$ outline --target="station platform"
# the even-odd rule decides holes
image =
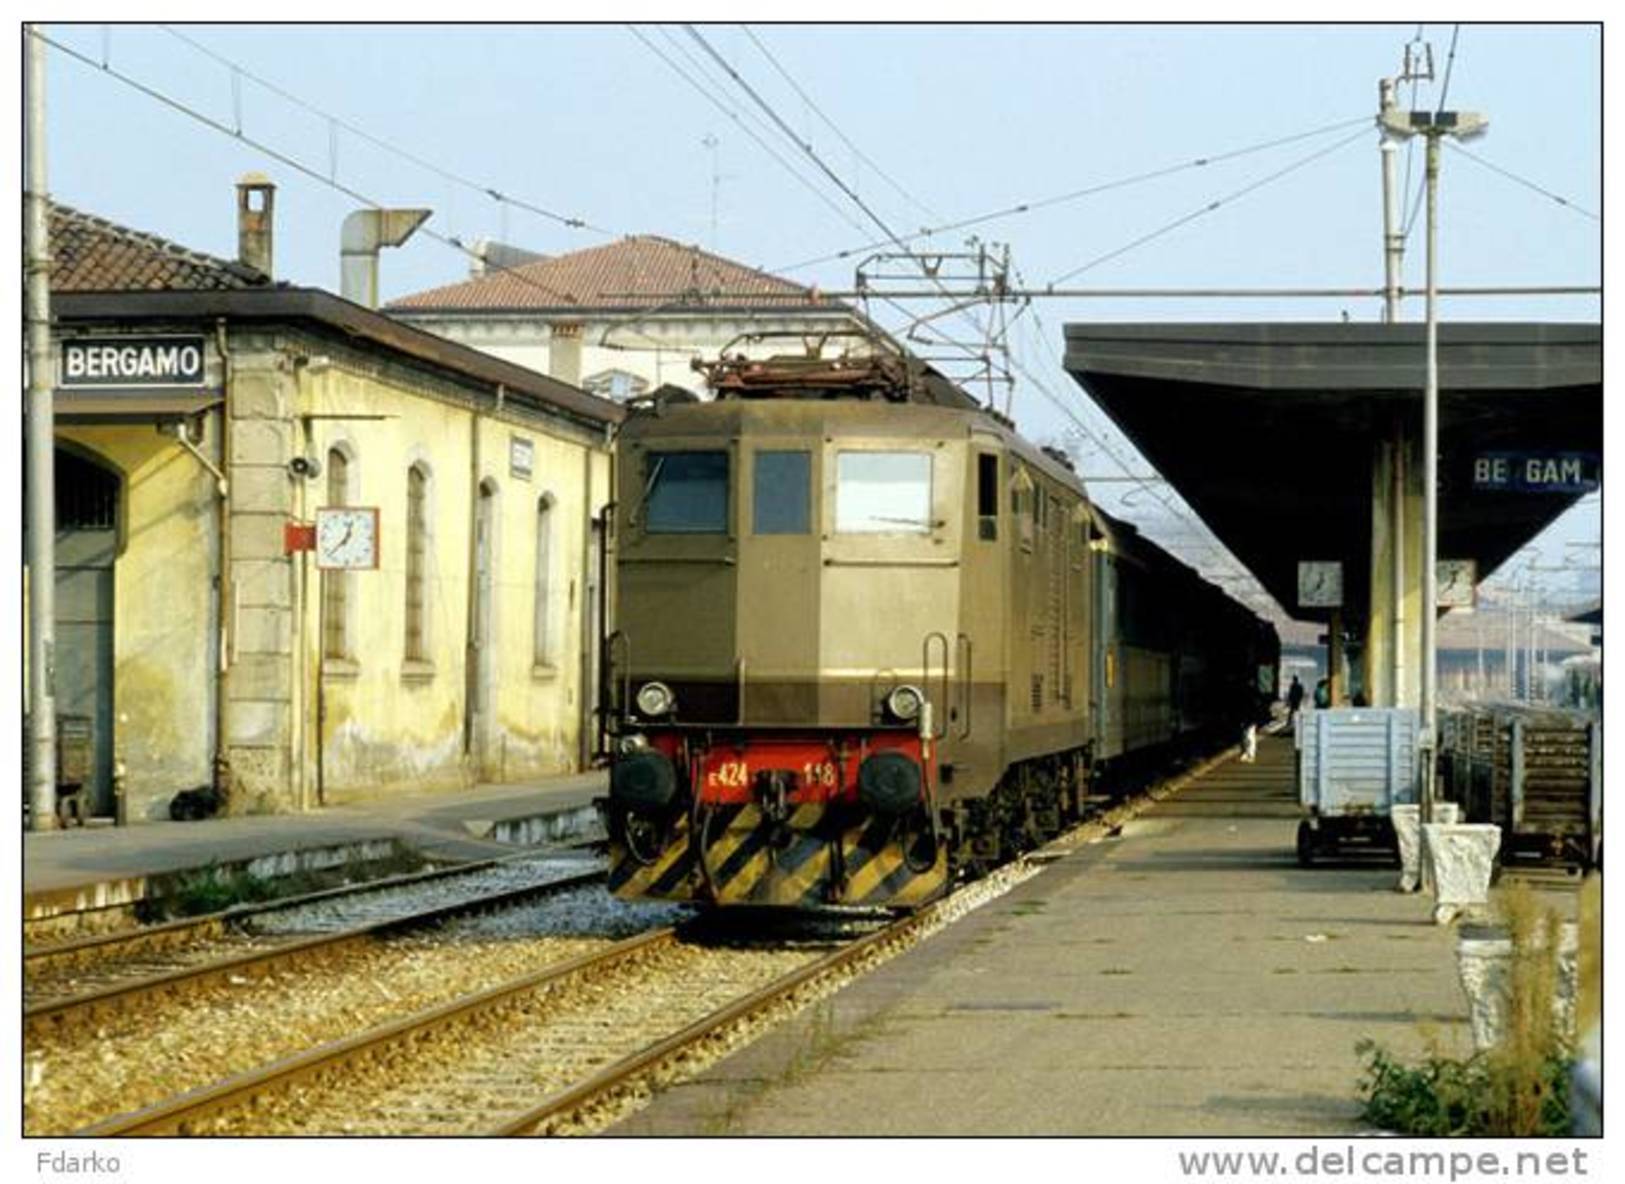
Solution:
[[[180,822],[143,822],[124,827],[95,827],[25,833],[23,845],[24,917],[29,920],[74,911],[111,908],[137,901],[162,879],[205,867],[244,867],[263,875],[378,859],[403,850],[435,861],[470,861],[516,853],[522,846],[596,838],[597,822],[591,799],[608,791],[604,772],[591,772],[511,785],[481,785],[466,789],[408,794],[327,807],[299,814],[242,816]]]
[[[1356,1042],[1371,1037],[1407,1060],[1421,1055],[1429,1031],[1454,1053],[1470,1051],[1466,999],[1457,981],[1454,930],[1431,923],[1431,897],[1396,893],[1397,867],[1385,862],[1328,861],[1303,870],[1295,860],[1296,805],[1290,737],[1264,736],[1255,765],[1229,760],[1127,823],[1114,838],[1079,847],[1025,883],[775,1029],[611,1129],[611,1135],[1326,1135],[1360,1131]]]

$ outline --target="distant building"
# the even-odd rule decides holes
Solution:
[[[1526,700],[1553,702],[1570,693],[1561,688],[1575,680],[1574,669],[1589,670],[1599,656],[1588,624],[1561,620],[1555,615],[1533,616],[1524,610],[1512,611],[1482,595],[1475,611],[1454,610],[1439,617],[1436,634],[1438,690],[1443,701]],[[1325,625],[1294,620],[1277,623],[1282,643],[1282,679],[1287,683],[1294,672],[1308,684],[1326,674]],[[1359,663],[1350,661],[1343,672],[1350,697],[1362,692]]]
[[[470,280],[405,296],[386,305],[386,313],[420,328],[524,365],[618,402],[669,384],[704,394],[703,380],[691,368],[693,358],[712,359],[746,333],[791,333],[811,338],[863,329],[862,317],[846,305],[825,301],[810,289],[701,250],[652,235],[639,235],[557,256],[525,259],[527,254],[499,244],[487,244]],[[801,345],[781,339],[767,344],[738,343],[731,351],[753,357],[800,351]]]
[[[92,814],[114,814],[114,762],[122,767],[123,810],[130,819],[165,817],[176,792],[218,784],[233,812],[279,811],[372,794],[578,770],[590,750],[596,650],[597,514],[609,497],[608,430],[623,412],[575,387],[411,327],[321,291],[271,282],[274,186],[254,176],[239,186],[240,259],[220,260],[58,205],[51,213],[53,345],[56,354],[57,706],[62,734],[87,736],[93,759],[86,789]],[[300,530],[324,508],[377,509],[376,549],[365,546],[371,515],[352,513],[326,541],[366,569],[326,573]]]

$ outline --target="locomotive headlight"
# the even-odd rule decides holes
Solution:
[[[886,710],[896,719],[905,722],[912,722],[919,717],[924,701],[923,692],[914,686],[905,684],[897,687],[888,694],[885,701]]]
[[[636,694],[636,703],[640,714],[647,718],[654,718],[669,714],[675,708],[675,698],[670,688],[663,683],[655,681],[643,685]]]

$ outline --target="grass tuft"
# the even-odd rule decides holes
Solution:
[[[1363,1118],[1379,1128],[1403,1134],[1429,1136],[1562,1136],[1571,1133],[1569,1083],[1573,1060],[1572,1039],[1560,1027],[1555,1009],[1561,924],[1556,911],[1540,907],[1527,885],[1519,882],[1499,894],[1499,912],[1508,930],[1512,946],[1503,1034],[1498,1045],[1461,1060],[1446,1055],[1435,1036],[1427,1037],[1427,1052],[1419,1066],[1402,1065],[1386,1048],[1366,1039],[1355,1047],[1365,1064],[1359,1090],[1364,1101]]]

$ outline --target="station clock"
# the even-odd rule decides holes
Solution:
[[[317,509],[315,523],[315,549],[318,568],[343,570],[374,569],[378,568],[379,538],[377,507],[325,507]]]
[[[1300,561],[1298,565],[1298,601],[1300,607],[1340,607],[1343,602],[1343,581],[1342,562],[1334,560]]]

